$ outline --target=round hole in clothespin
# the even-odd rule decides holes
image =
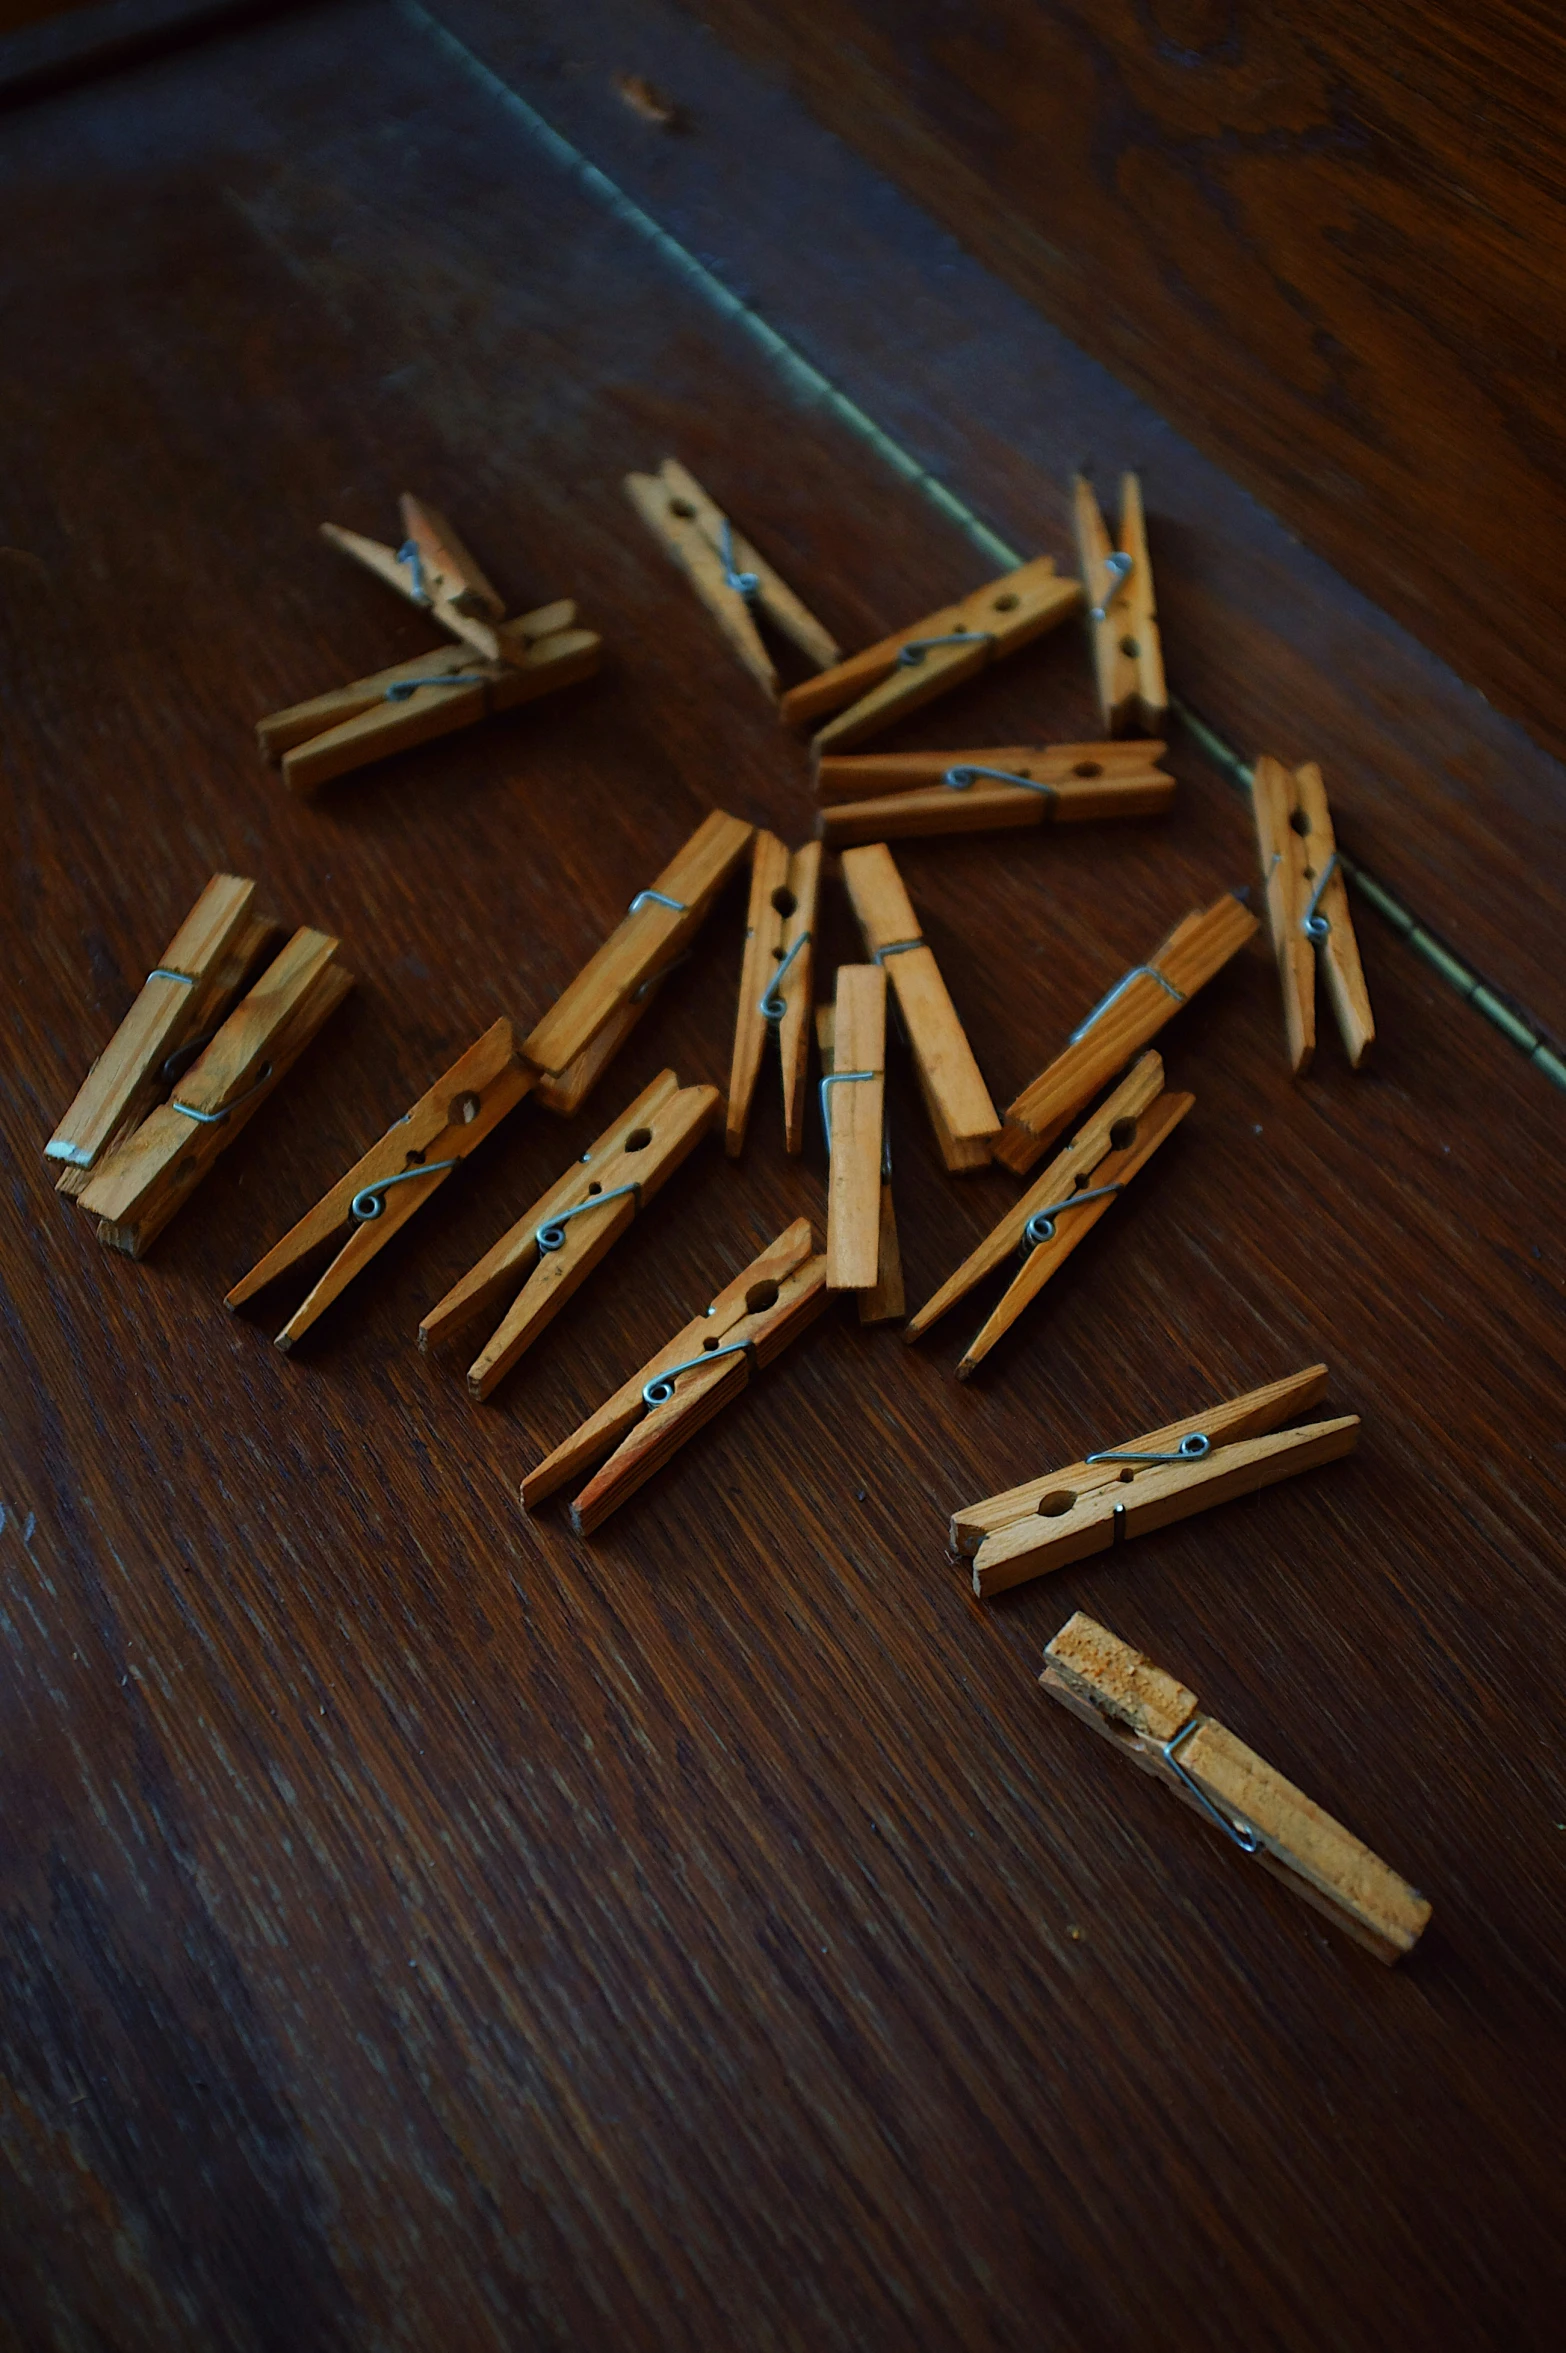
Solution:
[[[677,498],[670,501],[669,512],[680,519],[695,519],[696,509],[690,501],[682,498]]]
[[[1309,817],[1303,808],[1296,807],[1290,814],[1288,821],[1291,829],[1301,836],[1307,836],[1311,830]]]
[[[1109,1132],[1109,1139],[1112,1149],[1119,1151],[1127,1149],[1135,1142],[1137,1131],[1137,1120],[1133,1117],[1128,1116],[1115,1120]]]
[[[1076,1498],[1073,1491],[1059,1490],[1050,1492],[1041,1498],[1037,1508],[1039,1516],[1054,1517],[1062,1516],[1073,1508]]]
[[[1083,760],[1074,764],[1072,774],[1080,778],[1091,778],[1103,774],[1102,764],[1093,760]],[[1028,772],[1019,770],[1020,775]]]
[[[779,1296],[779,1286],[775,1281],[768,1279],[753,1284],[747,1291],[745,1298],[746,1312],[750,1314],[761,1312],[775,1305]]]
[[[1138,641],[1134,637],[1128,636],[1119,640],[1119,651],[1124,657],[1135,660],[1139,657],[1141,649]]]
[[[1123,1467],[1118,1474],[1118,1483],[1124,1484],[1131,1483],[1135,1476],[1135,1472],[1129,1467]]]
[[[994,600],[992,609],[1001,612],[1006,612],[1014,610],[1020,602],[1019,596],[1014,592],[1006,592]]]
[[[477,1117],[480,1109],[480,1098],[476,1093],[468,1092],[454,1098],[448,1108],[448,1124],[472,1124]]]
[[[596,1196],[602,1192],[602,1184],[595,1180],[588,1185],[587,1192],[589,1197]]]
[[[790,916],[796,911],[798,902],[794,893],[786,886],[780,886],[772,892],[770,902],[774,910],[786,917]]]
[[[652,1132],[650,1128],[642,1126],[632,1130],[625,1140],[624,1149],[628,1152],[638,1152],[647,1148],[652,1140]],[[593,1191],[599,1190],[595,1185]]]

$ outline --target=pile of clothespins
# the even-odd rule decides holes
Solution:
[[[787,1150],[802,1150],[812,1040],[829,1158],[825,1250],[804,1218],[781,1235],[522,1481],[525,1509],[583,1475],[572,1524],[589,1533],[821,1313],[833,1292],[853,1293],[863,1321],[901,1319],[905,1306],[883,1110],[888,984],[901,1015],[938,1152],[953,1174],[998,1162],[1022,1177],[1052,1157],[995,1228],[905,1325],[911,1341],[1003,1266],[1016,1270],[956,1368],[967,1378],[1183,1119],[1194,1098],[1167,1090],[1153,1039],[1258,928],[1241,895],[1192,911],[1094,1007],[1002,1116],[995,1108],[887,843],[895,838],[1140,815],[1167,807],[1174,791],[1156,735],[1168,707],[1140,487],[1126,475],[1116,540],[1084,480],[1074,485],[1081,582],[1040,557],[846,660],[819,622],[684,469],[671,459],[626,490],[788,724],[813,730],[820,836],[798,848],[716,809],[648,885],[576,979],[524,1037],[497,1020],[228,1293],[231,1310],[308,1264],[327,1261],[276,1337],[287,1351],[499,1122],[527,1096],[574,1113],[643,1016],[748,851],[749,901],[728,1098],[663,1071],[422,1320],[421,1348],[494,1323],[466,1377],[483,1401],[723,1114],[727,1154],[739,1155],[768,1045],[778,1048]],[[303,927],[281,946],[247,879],[215,876],[181,926],[45,1149],[105,1243],[140,1257],[352,987],[332,937]],[[513,620],[447,522],[406,496],[399,549],[326,525],[330,540],[430,614],[457,641],[261,721],[261,747],[302,794],[363,765],[591,675],[601,644],[565,599]],[[1384,1959],[1410,1951],[1430,1912],[1424,1898],[1197,1706],[1194,1694],[1079,1612],[1048,1645],[1043,1686]],[[957,1511],[950,1536],[981,1597],[1351,1450],[1358,1417],[1281,1427],[1321,1398],[1327,1368],[1319,1365]],[[1252,791],[1268,920],[1281,978],[1291,1067],[1309,1064],[1318,961],[1350,1060],[1357,1068],[1374,1030],[1319,769],[1258,760]],[[1104,741],[875,756],[850,748],[1086,608]],[[837,847],[866,960],[839,967],[832,1004],[814,1002],[813,949],[825,845]],[[759,620],[790,639],[817,674],[782,694]]]

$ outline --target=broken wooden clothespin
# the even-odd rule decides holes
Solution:
[[[821,1077],[820,1099],[828,1159],[827,1288],[863,1292],[877,1285],[880,1256],[880,1207],[885,1153],[884,1098],[886,978],[878,965],[845,965],[838,967],[832,1038],[832,1068]]]
[[[170,1096],[113,1145],[80,1192],[80,1207],[100,1220],[99,1241],[139,1259],[287,1073],[353,986],[353,977],[334,962],[338,940],[303,927],[296,932],[175,1082]]]
[[[1135,724],[1147,735],[1158,735],[1167,717],[1168,700],[1139,478],[1129,471],[1121,476],[1121,511],[1117,539],[1113,544],[1091,485],[1079,474],[1074,481],[1074,515],[1100,706],[1106,734],[1123,735]]]
[[[783,1233],[569,1438],[551,1452],[521,1483],[521,1503],[529,1510],[612,1448],[612,1454],[571,1505],[572,1524],[579,1534],[588,1534],[748,1383],[750,1370],[768,1362],[820,1313],[826,1304],[826,1261],[816,1254],[810,1221],[801,1218]]]
[[[877,1239],[877,1270],[874,1284],[858,1292],[858,1321],[868,1324],[901,1319],[905,1312],[905,1291],[892,1185],[889,1118],[883,1101],[882,1124],[882,1151]],[[823,1077],[831,1076],[835,1068],[835,1007],[825,1002],[816,1008],[816,1028]]]
[[[869,956],[887,973],[907,1034],[924,1100],[946,1168],[953,1174],[988,1167],[1001,1124],[934,956],[925,939],[892,855],[884,842],[845,851],[841,869]]]
[[[666,458],[656,476],[632,473],[623,479],[628,496],[666,552],[679,565],[747,668],[771,698],[777,699],[779,679],[756,624],[758,611],[818,669],[826,669],[842,660],[840,648],[795,594],[747,540],[734,531],[729,519],[682,465]]]
[[[106,1152],[135,1129],[152,1105],[172,1087],[179,1068],[195,1057],[193,1041],[205,1042],[227,1014],[281,926],[254,911],[255,883],[246,878],[221,873],[212,877],[166,947],[104,1051],[97,1058],[45,1148],[46,1157],[63,1165],[56,1189],[78,1197]]]
[[[1211,905],[1182,919],[1145,964],[1133,967],[1089,1013],[1052,1064],[1009,1105],[994,1156],[1018,1174],[1025,1174],[1068,1121],[1212,978],[1258,928],[1258,920],[1237,894],[1226,893]]]
[[[781,700],[782,715],[789,724],[804,730],[829,713],[839,713],[812,738],[818,755],[857,742],[931,700],[1064,621],[1081,605],[1079,583],[1056,575],[1053,559],[1040,557],[788,691]]]
[[[1176,780],[1156,765],[1166,748],[1161,742],[992,747],[966,751],[872,754],[822,759],[817,769],[818,833],[828,846],[986,830],[1002,830],[1158,813],[1170,806]]]
[[[1431,1915],[1431,1904],[1346,1829],[1201,1708],[1195,1694],[1090,1617],[1078,1611],[1046,1647],[1041,1682],[1047,1693],[1116,1745],[1138,1768],[1164,1783],[1174,1795],[1384,1962],[1394,1962],[1412,1950]]]
[[[1062,1470],[1050,1472],[954,1513],[949,1527],[952,1552],[973,1558],[973,1590],[981,1599],[1109,1549],[1129,1536],[1151,1531],[1348,1454],[1358,1441],[1359,1417],[1351,1414],[1284,1431],[1279,1425],[1319,1402],[1328,1382],[1327,1367],[1320,1364],[1094,1454]]]
[[[1374,1022],[1349,907],[1345,875],[1335,843],[1333,825],[1319,765],[1307,762],[1291,773],[1278,759],[1262,754],[1253,768],[1252,797],[1270,932],[1278,963],[1290,1060],[1296,1078],[1306,1075],[1314,1052],[1317,957],[1349,1062],[1356,1070],[1375,1037]]]
[[[749,905],[727,1108],[725,1146],[729,1158],[741,1153],[767,1040],[775,1037],[779,1054],[787,1153],[798,1154],[802,1150],[806,1083],[808,1072],[813,944],[822,852],[819,843],[809,843],[793,854],[775,835],[760,829],[755,835]]]
[[[714,1123],[720,1097],[713,1086],[680,1087],[675,1072],[666,1069],[424,1318],[417,1334],[423,1351],[463,1331],[509,1294],[513,1304],[467,1373],[467,1386],[475,1400],[485,1400]]]
[[[566,1116],[574,1112],[642,1016],[658,986],[684,954],[719,891],[751,840],[754,827],[720,810],[713,810],[651,886],[636,893],[623,920],[524,1041],[521,1052],[540,1074],[539,1101]]]
[[[355,1164],[347,1174],[228,1293],[224,1305],[235,1311],[279,1278],[335,1247],[334,1257],[275,1339],[280,1350],[290,1350],[357,1275],[536,1083],[536,1073],[519,1058],[511,1022],[502,1016]]]
[[[1162,1059],[1149,1051],[993,1231],[907,1324],[905,1339],[915,1341],[968,1292],[1021,1249],[1026,1255],[1001,1300],[968,1347],[956,1370],[958,1379],[968,1378],[1193,1106],[1194,1096],[1164,1092]]]
[[[461,639],[462,650],[439,648],[268,716],[258,724],[258,742],[264,757],[280,764],[287,787],[306,796],[340,775],[540,697],[596,672],[602,644],[596,633],[576,627],[575,603],[561,599],[507,621],[502,602],[443,518],[407,494],[401,500],[405,539],[399,551],[327,523],[322,534]]]

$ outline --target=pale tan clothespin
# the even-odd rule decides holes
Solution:
[[[468,1328],[510,1294],[513,1303],[469,1370],[466,1384],[475,1401],[485,1400],[713,1125],[720,1099],[712,1086],[681,1087],[673,1070],[665,1070],[423,1319],[418,1335],[420,1350],[428,1350]]]
[[[519,1058],[511,1022],[502,1017],[356,1162],[347,1174],[227,1294],[225,1306],[236,1310],[277,1280],[335,1246],[335,1256],[276,1337],[278,1349],[289,1351],[397,1231],[430,1199],[450,1174],[531,1090],[538,1075]]]
[[[1158,735],[1167,717],[1168,700],[1139,479],[1133,472],[1121,477],[1121,511],[1117,542],[1113,544],[1092,488],[1081,474],[1074,479],[1074,514],[1100,706],[1106,733],[1121,736],[1135,726],[1147,735]]]
[[[263,756],[279,764],[290,790],[308,796],[336,777],[564,687],[597,671],[602,641],[593,631],[577,628],[575,603],[561,599],[507,621],[502,602],[442,516],[405,493],[401,502],[405,539],[398,550],[327,523],[320,528],[327,539],[437,621],[461,641],[462,651],[440,648],[268,716],[257,725]]]
[[[108,1151],[80,1194],[81,1209],[100,1220],[99,1241],[134,1258],[140,1257],[288,1072],[354,984],[353,977],[334,962],[338,940],[308,928],[298,930],[173,1085],[172,1093]]]
[[[819,670],[839,663],[842,653],[830,635],[681,464],[665,458],[656,476],[632,473],[623,480],[628,495],[660,544],[685,574],[750,673],[773,700],[778,694],[778,675],[756,624],[758,611]]]
[[[538,1465],[522,1482],[521,1502],[529,1510],[612,1448],[616,1450],[578,1496],[571,1509],[572,1524],[581,1535],[594,1529],[701,1427],[746,1386],[751,1369],[764,1365],[814,1320],[826,1304],[826,1259],[816,1254],[810,1221],[801,1218],[766,1249],[669,1343],[625,1382],[594,1415]]]
[[[877,1270],[874,1284],[857,1292],[859,1322],[867,1324],[901,1319],[905,1313],[905,1290],[893,1193],[889,1119],[883,1102],[882,1153],[877,1241]],[[816,1033],[823,1077],[831,1076],[835,1068],[835,1007],[829,1002],[816,1007]]]
[[[1001,1124],[934,956],[925,939],[892,855],[883,842],[845,851],[841,868],[869,956],[886,972],[906,1030],[926,1108],[948,1172],[962,1173],[989,1166]]]
[[[1006,830],[1161,813],[1172,801],[1176,781],[1155,764],[1167,748],[1160,741],[993,747],[963,751],[857,755],[822,758],[817,767],[818,833],[828,846],[988,830]]]
[[[828,1156],[827,1288],[863,1292],[877,1286],[880,1255],[880,1204],[884,1162],[885,974],[877,965],[843,965],[838,968],[832,1040],[833,1065],[821,1080],[820,1099]]]
[[[1109,1740],[1130,1760],[1382,1961],[1392,1963],[1411,1952],[1431,1915],[1431,1904],[1345,1828],[1212,1717],[1202,1712],[1195,1694],[1107,1629],[1078,1611],[1045,1648],[1044,1691]]]
[[[46,1157],[62,1165],[56,1189],[78,1197],[108,1149],[135,1129],[152,1105],[170,1091],[180,1067],[193,1058],[191,1040],[205,1041],[222,1021],[282,927],[254,911],[255,883],[247,878],[218,873],[207,885],[163,952],[102,1054],[97,1058],[45,1148]]]
[[[1056,576],[1053,558],[1038,558],[786,692],[780,706],[787,724],[803,729],[836,712],[812,739],[818,754],[846,748],[938,696],[1067,619],[1083,602],[1079,583]]]
[[[522,1053],[540,1074],[539,1101],[566,1116],[574,1112],[647,1009],[662,980],[685,954],[717,894],[749,844],[755,828],[721,810],[713,810],[651,886],[636,893],[623,920],[523,1042]]]
[[[967,1293],[1021,1249],[1027,1255],[998,1305],[969,1345],[957,1368],[958,1379],[967,1379],[1181,1121],[1195,1102],[1192,1095],[1164,1092],[1162,1059],[1154,1052],[1143,1054],[1119,1087],[1104,1102],[1033,1186],[907,1325],[905,1339],[915,1341]]]
[[[1314,1050],[1316,981],[1318,959],[1349,1063],[1357,1070],[1375,1035],[1374,1022],[1349,907],[1346,882],[1319,765],[1308,762],[1292,772],[1272,756],[1261,755],[1253,766],[1252,797],[1270,932],[1279,968],[1290,1060],[1296,1078],[1308,1072]]]
[[[1009,1105],[994,1156],[1018,1174],[1026,1174],[1055,1135],[1222,967],[1258,929],[1258,920],[1238,896],[1230,893],[1182,920],[1145,963],[1130,970],[1085,1018],[1054,1062]]]
[[[1319,1402],[1328,1382],[1327,1367],[1319,1364],[1116,1446],[1088,1454],[1083,1460],[956,1511],[949,1526],[952,1553],[973,1558],[973,1590],[981,1599],[1116,1546],[1127,1537],[1162,1527],[1348,1454],[1357,1444],[1360,1417],[1347,1414],[1286,1431],[1279,1426]]]
[[[782,1089],[786,1150],[797,1155],[802,1149],[808,1057],[814,934],[822,852],[819,843],[808,843],[792,854],[774,834],[759,829],[754,840],[750,894],[726,1117],[726,1152],[732,1158],[741,1153],[767,1040],[777,1039]]]

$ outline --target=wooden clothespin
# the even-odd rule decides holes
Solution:
[[[97,1058],[45,1148],[45,1156],[63,1165],[56,1190],[78,1197],[107,1150],[134,1131],[152,1105],[169,1090],[193,1040],[206,1038],[223,1019],[281,926],[254,911],[255,883],[247,878],[219,873],[210,880],[154,967],[103,1053]]]
[[[399,501],[404,537],[397,550],[329,522],[320,526],[322,536],[418,607],[428,611],[446,629],[491,662],[503,659],[503,647],[496,628],[504,616],[504,603],[442,515],[405,492]]]
[[[1259,921],[1237,895],[1229,893],[1181,921],[1144,964],[1132,968],[1089,1013],[1052,1064],[1009,1105],[994,1156],[1018,1174],[1025,1174],[1068,1121],[1204,986],[1257,930]]]
[[[969,1345],[957,1368],[957,1378],[966,1380],[1191,1109],[1194,1096],[1164,1092],[1162,1059],[1151,1051],[1143,1055],[1116,1091],[1105,1101],[1027,1193],[907,1325],[905,1339],[915,1341],[968,1292],[1021,1249],[1027,1255],[996,1308]]]
[[[807,729],[831,712],[840,713],[813,737],[817,754],[845,748],[914,710],[1061,623],[1081,606],[1080,585],[1056,575],[1053,559],[1040,557],[788,691],[781,699],[782,714],[790,726]]]
[[[1279,968],[1289,1053],[1296,1078],[1309,1070],[1315,1043],[1316,970],[1318,957],[1349,1064],[1357,1070],[1375,1035],[1374,1024],[1320,767],[1308,762],[1291,773],[1278,759],[1262,754],[1253,765],[1252,797],[1271,936]]]
[[[887,974],[908,1035],[923,1098],[947,1170],[962,1174],[989,1165],[1001,1124],[934,956],[920,932],[918,920],[889,849],[883,842],[845,851],[841,869],[869,955]]]
[[[1137,475],[1127,472],[1121,477],[1121,511],[1117,545],[1113,544],[1093,490],[1081,474],[1074,479],[1074,514],[1101,712],[1107,735],[1124,735],[1135,725],[1146,735],[1157,735],[1165,724],[1168,702],[1140,484]]]
[[[889,1120],[883,1103],[882,1156],[877,1241],[877,1271],[875,1284],[858,1292],[858,1316],[861,1323],[869,1324],[901,1319],[905,1313],[905,1291],[892,1184]],[[825,1002],[816,1008],[817,1041],[823,1075],[830,1076],[835,1068],[835,1007]]]
[[[1157,766],[1165,744],[1134,742],[992,747],[966,751],[863,755],[822,759],[817,770],[818,834],[829,845],[990,830],[1008,830],[1097,819],[1139,816],[1165,811],[1175,792],[1175,780]]]
[[[352,987],[353,977],[334,962],[338,940],[304,927],[296,932],[174,1085],[172,1094],[118,1141],[91,1174],[79,1197],[82,1210],[99,1219],[99,1241],[138,1259],[283,1078]]]
[[[498,1019],[227,1295],[225,1304],[232,1312],[279,1278],[335,1247],[335,1256],[275,1339],[279,1350],[289,1351],[399,1229],[429,1200],[450,1174],[536,1084],[536,1073],[519,1058],[510,1020]]]
[[[1125,1538],[1166,1525],[1348,1454],[1358,1442],[1359,1416],[1346,1415],[1285,1431],[1280,1425],[1319,1402],[1328,1382],[1327,1367],[1319,1364],[1159,1429],[1097,1452],[1060,1471],[1049,1472],[953,1514],[949,1530],[952,1552],[973,1557],[973,1590],[981,1599],[1116,1546]]]
[[[674,1070],[665,1070],[426,1316],[417,1336],[424,1351],[466,1329],[510,1293],[514,1302],[467,1374],[468,1391],[478,1402],[486,1399],[711,1127],[718,1109],[719,1093],[711,1086],[680,1087]]]
[[[1078,1611],[1047,1646],[1041,1683],[1047,1693],[1107,1738],[1141,1770],[1164,1783],[1173,1794],[1382,1961],[1392,1963],[1412,1950],[1432,1913],[1429,1902],[1334,1819],[1201,1708],[1195,1694],[1107,1629]]]
[[[750,896],[727,1108],[725,1146],[729,1158],[740,1155],[768,1036],[778,1041],[787,1152],[796,1155],[802,1150],[806,1080],[808,1071],[813,943],[822,851],[813,841],[792,854],[777,836],[759,829],[754,840]]]
[[[826,1304],[826,1261],[816,1254],[810,1221],[800,1218],[781,1235],[592,1416],[523,1480],[520,1500],[527,1511],[612,1448],[616,1450],[573,1502],[570,1518],[578,1534],[590,1533],[703,1425],[746,1386],[751,1369],[767,1363],[820,1313]]]
[[[772,699],[778,695],[778,675],[757,627],[756,614],[760,613],[818,669],[830,668],[843,658],[835,641],[748,540],[735,532],[728,518],[682,465],[666,458],[656,476],[631,473],[623,484],[635,507],[666,552],[683,571],[744,664]]]
[[[308,796],[337,776],[532,700],[596,672],[602,644],[595,632],[577,628],[574,602],[561,599],[508,621],[503,603],[442,516],[405,493],[401,502],[405,538],[399,551],[329,523],[321,527],[326,538],[431,616],[461,641],[462,650],[436,649],[269,716],[257,726],[262,755],[279,764],[290,790]]]
[[[877,1285],[880,1256],[880,1200],[885,1158],[884,1097],[886,979],[877,965],[843,965],[838,968],[832,1040],[832,1068],[822,1077],[820,1095],[828,1157],[827,1288],[863,1292]]]
[[[650,887],[636,893],[623,920],[525,1040],[521,1052],[542,1076],[538,1094],[545,1106],[566,1115],[573,1113],[641,1018],[662,979],[685,954],[719,890],[750,843],[754,827],[720,810],[713,810]]]

